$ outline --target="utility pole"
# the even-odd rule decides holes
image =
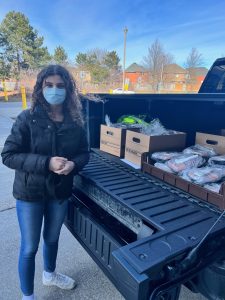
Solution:
[[[122,88],[124,92],[125,89],[125,70],[126,54],[126,37],[128,30],[126,26],[124,29],[124,51],[123,66],[123,86]]]
[[[160,83],[158,85],[158,91],[159,93],[162,89],[163,85],[163,76],[165,61],[165,57],[163,54],[162,59],[161,65],[160,76]]]

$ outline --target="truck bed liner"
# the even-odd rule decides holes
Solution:
[[[219,211],[215,208],[173,187],[158,180],[153,177],[130,168],[121,163],[120,159],[113,157],[113,159],[107,154],[101,151],[96,150],[92,152],[89,164],[81,171],[79,176],[82,177],[83,183],[87,180],[89,185],[91,184],[108,194],[122,205],[127,208],[138,217],[143,220],[158,231],[163,230],[167,232],[178,230],[189,226],[193,226],[196,222],[198,229],[201,222],[204,223],[205,230],[211,226],[218,216]],[[89,192],[88,197],[92,196]],[[84,193],[88,191],[82,190]]]

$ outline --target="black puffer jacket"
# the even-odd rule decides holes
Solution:
[[[41,106],[37,106],[32,114],[29,110],[23,111],[17,118],[12,128],[11,133],[6,140],[3,150],[1,154],[3,163],[10,168],[15,169],[15,178],[13,188],[13,194],[16,199],[20,199],[28,201],[35,201],[53,199],[64,200],[71,196],[74,175],[83,168],[89,159],[88,146],[86,135],[84,129],[76,124],[69,115],[65,116],[64,121],[59,128],[52,122]],[[57,175],[49,170],[49,161],[52,156],[59,156],[67,158],[75,163],[75,168],[69,175]]]

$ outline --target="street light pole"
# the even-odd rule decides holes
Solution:
[[[165,61],[165,57],[163,54],[162,59],[161,65],[160,76],[160,83],[158,89],[159,93],[162,89],[163,85],[163,76]]]
[[[126,26],[124,29],[124,51],[123,66],[123,88],[122,86],[124,92],[125,89],[125,69],[126,53],[126,37],[128,30]]]

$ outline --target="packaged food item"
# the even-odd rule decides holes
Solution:
[[[193,167],[199,167],[203,165],[205,161],[205,160],[202,156],[195,154],[182,154],[178,156],[177,156],[166,162],[167,166],[169,166],[174,172],[178,173],[186,169],[189,169]]]
[[[183,150],[183,153],[186,154],[197,154],[203,157],[208,158],[216,155],[216,153],[214,149],[209,147],[204,146],[197,144],[196,145],[189,147]]]
[[[156,152],[151,155],[152,160],[159,162],[164,162],[173,158],[181,154],[182,153],[176,152],[168,152],[162,151],[160,152]]]
[[[118,119],[116,123],[112,123],[108,115],[106,115],[105,118],[105,122],[107,126],[118,128],[126,128],[124,129],[138,128],[140,131],[142,133],[149,136],[153,136],[166,135],[174,134],[178,133],[176,131],[168,130],[162,125],[159,119],[154,119],[149,123],[143,120],[147,117],[143,115],[141,116],[127,115],[123,115],[119,118]]]
[[[219,193],[220,191],[220,190],[222,183],[207,183],[209,184],[205,184],[204,187],[205,188],[214,192]]]
[[[144,125],[141,129],[141,133],[145,134],[149,136],[167,135],[168,133],[168,132],[161,123],[159,119],[154,119],[148,124],[144,124]]]
[[[179,173],[179,177],[183,178],[184,180],[192,182],[191,181],[191,180],[189,176],[188,177],[188,172],[192,169],[187,169],[183,170],[183,171]]]
[[[167,165],[163,163],[158,162],[154,164],[154,166],[162,170],[170,173],[174,173]]]
[[[105,117],[105,122],[107,126],[117,128],[128,129],[137,128],[139,129],[143,127],[144,126],[141,122],[141,120],[133,116],[130,116],[130,118],[132,117],[134,118],[130,119],[134,121],[132,122],[133,121],[127,122],[113,123],[111,122],[109,117],[107,114]],[[140,122],[137,121],[138,120],[140,120]],[[147,123],[143,121],[143,122],[147,124]],[[135,121],[136,119],[136,122]]]
[[[225,166],[225,155],[218,155],[220,156],[215,156],[210,158],[208,161],[209,166],[217,166],[217,165],[221,166]]]
[[[142,133],[149,136],[169,135],[177,134],[178,132],[173,130],[169,130],[165,128],[162,124],[159,119],[154,119],[149,123],[141,124],[143,125],[141,129],[141,133]]]
[[[106,113],[105,118],[105,122],[107,126],[112,127],[113,124],[111,123],[110,118]]]
[[[143,116],[126,115],[121,116],[117,121],[117,124],[132,125],[138,124],[142,126],[149,126],[149,123],[145,122],[144,120],[146,116],[142,115]]]
[[[220,181],[225,175],[225,168],[206,167],[202,167],[204,168],[193,168],[187,171],[186,176],[188,176],[192,182],[197,183],[195,184],[203,185],[207,183],[211,183]]]

